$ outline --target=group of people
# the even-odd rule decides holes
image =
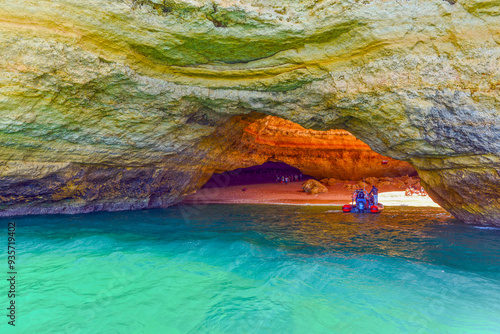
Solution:
[[[238,170],[223,172],[222,175],[227,175],[231,177],[238,179],[250,178],[261,181],[268,180],[275,180],[275,182],[285,184],[296,181],[303,180],[304,176],[300,173],[295,175],[292,171],[285,171],[277,169],[257,170],[250,170],[238,169]]]
[[[288,175],[282,175],[278,174],[277,176],[276,174],[276,183],[287,184],[290,182],[302,180],[303,179],[303,175],[302,174]]]
[[[417,189],[412,186],[411,186],[407,188],[406,188],[405,192],[405,196],[410,196],[414,195],[427,196],[427,193],[423,187],[420,188],[420,190]]]
[[[358,189],[354,192],[353,197],[353,201],[356,201],[360,199],[366,199],[367,203],[369,206],[374,205],[378,205],[378,190],[379,189],[374,186],[372,186],[372,188],[368,194],[367,192],[362,189]]]

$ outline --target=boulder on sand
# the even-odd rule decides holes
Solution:
[[[410,186],[414,186],[421,181],[419,180],[421,179],[414,179],[411,177],[405,181],[405,185]]]
[[[311,179],[303,183],[302,186],[303,190],[307,193],[313,194],[326,193],[328,192],[328,189],[322,184],[318,181]]]
[[[375,177],[369,177],[365,179],[365,182],[370,185],[377,185],[379,183],[379,179]]]
[[[356,185],[358,188],[363,189],[369,186],[368,184],[362,181],[358,182],[357,181]]]
[[[344,187],[345,189],[353,191],[357,189],[357,186],[356,185],[347,183],[348,184],[344,184]]]
[[[331,186],[335,185],[337,182],[338,181],[334,178],[324,178],[326,179],[322,179],[321,182],[322,183],[326,185]]]

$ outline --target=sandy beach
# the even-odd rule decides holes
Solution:
[[[352,191],[345,188],[345,183],[338,183],[332,186],[327,186],[329,192],[323,194],[311,195],[304,192],[301,186],[303,182],[300,181],[287,184],[273,183],[269,183],[245,185],[238,185],[219,188],[202,188],[195,193],[185,198],[183,204],[276,204],[299,205],[342,205],[351,202]],[[395,187],[379,187],[379,202],[387,206],[399,206],[440,207],[434,202],[427,196],[405,196],[404,191]],[[367,192],[371,187],[367,187]],[[242,191],[245,187],[246,191]]]

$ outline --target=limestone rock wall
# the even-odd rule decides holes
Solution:
[[[216,146],[214,136],[225,137],[220,128],[233,117],[253,112],[278,116],[314,130],[346,129],[381,155],[409,162],[417,169],[431,196],[457,217],[467,222],[499,224],[500,149],[499,104],[500,66],[500,7],[497,0],[419,0],[413,1],[369,0],[246,1],[164,0],[66,0],[36,1],[21,0],[0,2],[0,154],[2,171],[4,215],[14,209],[33,205],[36,196],[50,197],[52,202],[41,200],[49,209],[68,206],[61,201],[84,204],[102,202],[102,209],[117,205],[126,208],[167,205],[176,201],[179,195],[192,191],[211,172],[214,157],[227,148],[225,143]],[[83,186],[70,180],[77,175],[85,175],[87,188],[100,188],[91,201],[70,196]],[[125,185],[132,179],[144,180],[143,195],[135,194]],[[63,195],[52,197],[54,187],[64,187]],[[121,185],[113,196],[111,189],[114,181]]]
[[[234,138],[234,143],[220,159],[214,160],[219,164],[218,171],[231,169],[235,166],[227,167],[229,160],[226,155],[236,157],[236,161],[231,161],[231,164],[236,164],[237,168],[261,164],[269,160],[274,161],[281,161],[300,169],[303,173],[316,177],[317,179],[332,178],[343,180],[360,180],[371,176],[378,177],[385,176],[392,177],[416,174],[416,170],[407,162],[397,160],[383,156],[375,152],[367,145],[345,130],[338,130],[318,131],[306,129],[299,125],[287,120],[272,116],[249,115],[244,117],[236,116],[226,127],[230,127],[237,123],[247,124],[238,138]],[[224,140],[230,140],[227,136]],[[383,160],[387,164],[382,164]]]

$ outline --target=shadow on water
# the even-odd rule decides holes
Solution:
[[[117,244],[129,242],[153,245],[177,241],[194,241],[216,239],[223,239],[228,242],[241,241],[260,247],[271,248],[291,256],[309,257],[333,254],[345,256],[374,255],[403,258],[470,271],[500,275],[500,229],[479,227],[464,224],[454,219],[441,208],[414,208],[410,207],[388,208],[381,214],[375,215],[344,214],[338,207],[311,206],[217,205],[195,206],[181,205],[162,210],[153,210],[107,213],[97,213],[81,215],[35,216],[4,219],[4,221],[17,221],[19,233],[37,238],[51,239],[55,242],[72,238],[82,238],[100,235],[116,240]]]

